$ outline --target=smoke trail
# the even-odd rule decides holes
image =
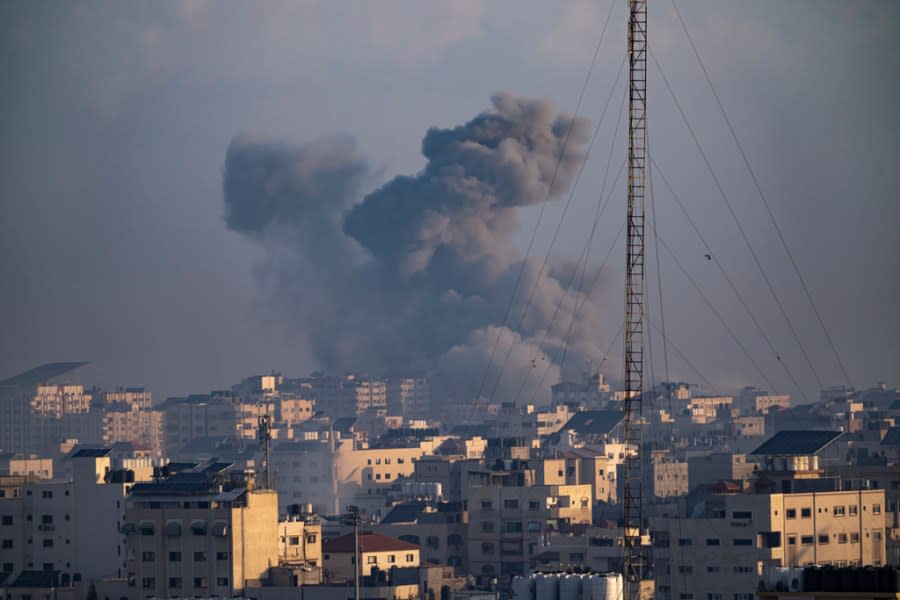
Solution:
[[[425,370],[433,374],[440,390],[466,401],[472,397],[497,335],[501,335],[501,346],[517,341],[498,399],[510,400],[536,353],[546,362],[556,357],[576,306],[583,303],[568,347],[573,364],[583,365],[601,353],[598,299],[562,289],[576,266],[570,261],[556,259],[540,274],[541,260],[525,259],[510,238],[518,227],[517,210],[566,193],[583,159],[589,132],[587,121],[556,113],[552,103],[503,93],[492,97],[492,107],[463,125],[450,129],[429,129],[421,146],[428,163],[418,175],[396,177],[362,198],[361,188],[372,172],[350,138],[335,138],[294,145],[242,136],[233,140],[226,157],[224,188],[227,225],[267,248],[264,279],[292,322],[304,333],[324,368],[333,371]],[[501,323],[520,271],[524,275],[510,313],[517,322],[532,287],[536,291],[520,331],[512,332]],[[563,303],[551,332],[544,331],[559,302]],[[505,351],[493,358],[502,362]]]

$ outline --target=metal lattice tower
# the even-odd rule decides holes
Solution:
[[[625,392],[624,441],[626,445],[626,455],[624,467],[624,575],[626,600],[637,597],[642,561],[640,539],[642,520],[642,444],[641,435],[643,356],[644,296],[644,226],[645,176],[647,157],[646,113],[647,37],[647,0],[630,0],[628,37],[629,71],[629,132],[627,194],[627,227],[625,325]],[[628,451],[633,445],[636,450],[635,454]]]

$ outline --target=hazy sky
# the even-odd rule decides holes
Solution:
[[[274,250],[227,229],[222,189],[226,150],[241,133],[297,145],[337,134],[351,136],[370,170],[364,193],[399,175],[414,175],[426,165],[420,148],[428,127],[453,128],[488,108],[496,91],[549,100],[561,111],[574,111],[610,2],[523,2],[519,1],[373,2],[302,1],[229,3],[195,2],[3,2],[0,7],[0,278],[3,284],[1,378],[50,360],[91,360],[75,379],[84,384],[148,386],[158,398],[229,386],[247,375],[274,369],[301,375],[321,366],[303,325],[264,283]],[[690,1],[679,2],[681,12],[854,385],[900,384],[900,197],[900,6],[894,2]],[[658,177],[654,177],[660,235],[738,337],[775,390],[814,396],[818,384],[847,384],[799,284],[668,0],[650,3],[650,44],[816,371],[805,360],[654,66],[650,66],[649,118],[652,154],[781,358],[781,366]],[[668,255],[660,249],[665,315],[670,340],[716,388],[766,383]],[[622,97],[620,83],[552,252],[576,260],[590,230]],[[579,114],[596,123],[625,52],[626,2],[618,0]],[[601,278],[598,348],[610,345],[622,321],[623,260],[620,241]],[[624,187],[620,181],[594,236],[592,263],[599,264],[624,219]],[[530,256],[542,261],[565,204],[565,195],[546,206]],[[514,242],[524,252],[540,210],[524,208]],[[670,348],[670,376],[698,383],[702,378]],[[610,378],[620,378],[620,343],[603,367]],[[625,156],[620,128],[609,183]],[[654,339],[654,369],[662,373],[661,345]],[[659,321],[655,299],[649,315]]]

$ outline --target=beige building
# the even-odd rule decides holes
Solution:
[[[654,535],[654,557],[657,597],[661,600],[673,599],[732,598],[751,600],[765,569],[777,566],[832,565],[836,566],[881,565],[885,555],[884,522],[884,492],[880,490],[861,490],[845,492],[827,492],[713,495],[706,502],[703,516],[698,518],[660,518],[650,520]]]
[[[615,469],[609,470],[610,461],[605,454],[586,448],[568,450],[555,458],[545,458],[539,461],[531,461],[535,466],[536,483],[540,485],[571,485],[586,484],[590,486],[592,491],[591,499],[606,502],[613,502],[616,496],[615,483]]]
[[[195,596],[216,596],[231,597],[243,595],[245,588],[259,584],[270,566],[278,565],[279,551],[277,495],[273,490],[258,489],[229,480],[213,465],[205,471],[175,474],[162,481],[135,485],[128,500],[122,530],[125,535],[125,564],[132,600],[151,597],[164,598]]]
[[[152,394],[143,388],[120,388],[114,391],[102,392],[102,398],[105,405],[120,405],[137,410],[150,410],[152,407]]]
[[[119,442],[131,442],[137,446],[148,450],[153,457],[161,457],[164,453],[164,442],[163,437],[164,415],[163,411],[137,408],[137,404],[120,404],[121,408],[104,411],[102,419],[102,440],[104,445],[109,446]]]
[[[517,471],[471,472],[465,494],[465,504],[468,508],[469,518],[465,539],[468,546],[466,571],[482,580],[528,573],[532,556],[537,553],[542,537],[550,531],[564,529],[577,524],[590,525],[592,516],[592,488],[589,484],[566,485],[536,485],[534,471]]]
[[[50,480],[53,476],[53,460],[49,458],[45,458],[35,455],[27,455],[20,453],[15,454],[0,454],[0,476],[32,476]]]
[[[420,563],[420,548],[414,544],[371,531],[360,531],[358,543],[360,558],[359,575],[369,575],[374,568],[385,572],[393,568],[419,567]],[[354,532],[325,542],[323,546],[324,560],[327,581],[331,583],[354,580],[355,552],[356,544]]]
[[[311,516],[289,515],[287,519],[278,522],[279,563],[282,567],[291,568],[295,573],[299,570],[303,584],[309,584],[322,583],[323,564],[322,539],[322,528],[318,519]]]

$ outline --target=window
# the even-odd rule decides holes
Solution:
[[[42,491],[42,495],[41,493],[42,498],[52,498],[53,496],[53,492],[51,491]]]
[[[375,556],[371,556],[367,557],[367,564],[377,564],[377,557]]]
[[[719,546],[721,541],[717,538],[707,538],[706,541],[706,545],[709,546]]]
[[[788,509],[784,512],[786,513],[786,518],[789,519],[795,519],[796,517],[796,509]]]
[[[750,538],[736,538],[732,540],[734,546],[752,546],[754,541]]]
[[[733,515],[733,519],[752,520],[752,511],[734,511]]]
[[[832,512],[835,517],[844,516],[845,512],[845,507],[843,506],[834,506]]]
[[[852,532],[850,535],[850,539],[851,543],[859,543],[860,539],[860,536],[858,532]]]
[[[411,554],[406,554],[406,562],[414,562],[414,554],[410,553]]]
[[[388,563],[395,563],[396,561],[396,555],[390,554],[392,555],[388,555],[387,560]]]
[[[840,544],[849,542],[848,541],[848,537],[846,533],[840,533],[836,536],[838,537],[838,543]]]
[[[489,542],[485,542],[483,543],[482,544],[482,554],[489,555],[494,553],[494,544]]]
[[[801,508],[801,518],[811,518],[811,508]]]
[[[810,535],[806,536],[801,536],[801,540],[800,540],[802,545],[812,545],[814,542],[814,536]]]
[[[720,571],[720,567],[718,566],[707,566],[706,568],[706,572],[709,573],[719,573]]]
[[[288,541],[289,545],[295,546],[299,545],[300,541],[300,537],[298,536],[289,536]]]
[[[482,500],[481,503],[481,509],[484,510],[490,510],[492,509],[492,505],[491,501],[487,500]]]
[[[858,514],[858,507],[855,505],[850,505],[848,508],[848,514],[852,516],[854,516]]]
[[[197,588],[206,588],[207,586],[207,578],[205,577],[195,577],[194,580],[194,587]]]
[[[170,551],[168,557],[169,561],[172,562],[179,562],[183,559],[182,558],[181,552],[175,551]]]
[[[818,544],[822,545],[823,544],[828,544],[829,542],[829,535],[827,534],[819,534],[818,537]]]
[[[492,522],[482,522],[481,527],[482,531],[485,532],[492,532],[494,529],[494,523]]]
[[[504,528],[505,532],[510,533],[518,533],[522,532],[523,528],[521,522],[514,521],[512,522],[506,522]]]
[[[3,549],[8,549],[13,548],[13,540],[11,539],[4,539],[0,545]]]
[[[228,578],[226,577],[218,577],[216,580],[216,585],[225,587],[228,586]]]
[[[8,563],[3,563],[2,567],[2,571],[6,573],[11,573],[15,570],[15,566],[14,563],[12,563],[6,562]]]
[[[873,504],[872,507],[872,514],[881,514],[881,505],[879,504]]]
[[[531,499],[533,500],[529,500],[528,506],[529,510],[538,510],[539,508],[539,502],[536,500]]]
[[[43,547],[48,548],[52,548],[53,546],[53,540],[51,539],[44,539],[42,542]]]
[[[145,562],[153,562],[155,559],[155,552],[151,551],[146,551],[142,552],[142,561]]]
[[[733,569],[733,573],[737,574],[740,573],[751,573],[752,571],[752,567],[748,566],[734,566]]]
[[[182,578],[180,577],[170,577],[168,582],[169,584],[169,588],[181,588],[182,586]]]
[[[228,560],[228,552],[226,551],[220,551],[216,552],[216,559],[217,561],[221,561]]]
[[[142,580],[142,587],[146,589],[147,588],[155,588],[155,578],[151,577],[144,577]]]
[[[311,544],[312,544],[316,543],[317,539],[317,535],[315,534],[307,534],[306,537],[306,543]]]
[[[680,575],[681,574],[693,574],[693,569],[692,565],[680,565],[678,569]]]
[[[385,458],[384,460],[384,464],[386,464],[386,465],[391,463],[391,459],[389,458]]]
[[[4,526],[8,526],[13,525],[13,517],[10,515],[6,515],[2,516],[2,525]]]
[[[42,524],[53,524],[53,516],[51,515],[42,515],[41,520]]]
[[[516,509],[519,507],[518,500],[514,499],[508,499],[504,500],[504,508],[507,509]]]
[[[207,561],[207,557],[205,552],[199,551],[195,551],[193,554],[193,558],[194,562],[205,562]]]
[[[679,538],[678,542],[679,546],[691,546],[692,544],[692,539],[690,538]]]

